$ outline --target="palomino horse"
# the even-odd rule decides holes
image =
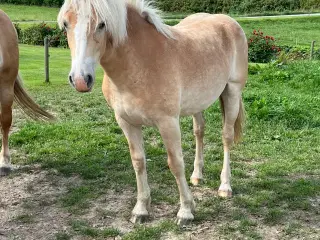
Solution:
[[[169,167],[175,178],[179,189],[181,205],[177,216],[178,224],[183,225],[194,218],[193,213],[195,205],[186,180],[181,143],[179,120],[180,116],[192,115],[196,140],[196,154],[191,182],[196,185],[202,180],[204,121],[202,112],[220,97],[223,111],[224,124],[223,129],[224,157],[219,195],[224,197],[231,196],[232,192],[230,184],[230,148],[234,140],[240,139],[244,112],[241,93],[246,81],[248,64],[246,36],[237,22],[225,15],[196,14],[188,17],[172,28],[163,23],[156,10],[142,0],[66,0],[60,11],[58,18],[59,25],[66,30],[72,57],[72,67],[69,77],[70,84],[80,92],[90,92],[95,80],[95,66],[99,61],[105,72],[102,89],[107,102],[114,109],[116,118],[128,141],[133,165],[136,174],[138,195],[136,204],[133,210],[132,222],[139,222],[149,215],[150,205],[150,191],[147,180],[146,163],[141,129],[141,125],[156,126],[159,130],[167,150]]]
[[[3,137],[2,138],[2,149],[0,155],[0,176],[5,176],[11,171],[11,167],[9,149],[8,143],[9,133],[12,121],[12,105],[14,100],[24,111],[28,115],[34,119],[41,119],[48,120],[53,118],[51,115],[39,107],[28,95],[22,87],[21,82],[21,78],[18,74],[19,62],[19,55],[17,34],[12,23],[6,14],[0,10],[0,96],[1,112],[0,119]]]

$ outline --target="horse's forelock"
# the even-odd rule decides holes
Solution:
[[[167,25],[163,24],[162,18],[158,15],[158,10],[150,5],[150,1],[140,0],[66,0],[60,11],[58,18],[59,27],[63,27],[63,17],[66,12],[71,8],[75,11],[78,16],[91,18],[96,16],[100,21],[104,21],[107,27],[107,31],[112,37],[114,44],[117,45],[124,41],[127,36],[127,4],[129,4],[136,8],[142,17],[147,16],[146,20],[155,26],[158,31],[164,35],[169,38],[174,38],[170,29]],[[97,20],[95,24],[100,24]]]
[[[127,36],[127,27],[126,29],[127,16],[126,1],[122,0],[66,0],[60,11],[58,18],[59,27],[63,27],[64,16],[68,10],[73,9],[78,17],[86,17],[93,18],[97,17],[99,21],[104,21],[107,27],[107,30],[112,37],[115,44],[118,44],[124,41]],[[100,24],[97,20],[95,24]]]

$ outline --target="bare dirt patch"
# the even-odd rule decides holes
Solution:
[[[85,222],[88,226],[97,230],[102,230],[108,228],[112,228],[117,229],[124,235],[134,230],[134,225],[129,221],[132,209],[136,199],[136,194],[135,189],[124,189],[120,191],[110,190],[102,196],[89,202],[89,208],[81,214],[73,213],[66,208],[62,206],[60,199],[64,197],[70,187],[75,187],[80,186],[83,182],[78,176],[68,177],[61,176],[57,172],[44,170],[39,166],[28,166],[16,170],[10,177],[0,178],[0,240],[15,239],[20,240],[27,240],[42,239],[46,240],[57,239],[58,234],[65,233],[73,239],[95,239],[75,230],[71,225],[76,221]],[[209,239],[226,239],[221,232],[221,226],[224,216],[219,216],[220,221],[207,221],[194,223],[178,234],[174,232],[163,233],[161,239],[166,240],[171,240],[188,239],[192,240]],[[143,225],[149,227],[157,226],[162,220],[174,220],[178,208],[178,204],[173,206],[167,203],[152,204],[152,214],[151,221]],[[291,231],[296,231],[295,225],[285,227],[285,225],[279,226],[267,226],[258,224],[257,229],[260,236],[264,239],[287,239],[285,235]],[[298,219],[305,218],[302,222],[309,223],[296,233],[297,239],[304,236],[308,236],[312,239],[317,239],[319,226],[317,220],[312,216],[307,216],[304,212],[294,214]],[[198,202],[205,201],[217,196],[217,192],[209,188],[201,187],[192,188],[193,195]],[[313,203],[319,205],[319,198],[314,198]],[[239,240],[243,236],[239,232]],[[109,239],[121,239],[120,235],[119,237]]]
[[[33,240],[36,239],[56,239],[57,233],[64,233],[72,235],[74,239],[88,239],[87,237],[79,236],[73,230],[71,225],[72,221],[86,221],[91,226],[98,229],[100,228],[113,227],[119,229],[122,233],[126,233],[132,228],[132,224],[125,220],[128,218],[123,216],[127,212],[127,208],[133,196],[133,192],[125,191],[120,193],[116,193],[111,191],[105,196],[90,203],[90,209],[85,215],[74,215],[60,205],[59,199],[64,196],[70,187],[80,185],[82,180],[77,177],[66,178],[53,172],[46,171],[36,166],[18,170],[11,176],[4,178],[0,178],[0,190],[1,194],[0,205],[0,240],[9,239]]]
[[[54,174],[44,171],[37,167],[33,167],[28,170],[28,172],[16,173],[8,177],[0,179],[0,190],[1,194],[0,207],[0,239],[53,239],[56,233],[66,230],[67,222],[70,216],[70,214],[57,206],[57,200],[66,191],[68,184],[76,184],[78,178],[61,178]]]

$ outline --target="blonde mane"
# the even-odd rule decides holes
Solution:
[[[145,18],[150,24],[154,25],[158,32],[159,32],[168,38],[174,38],[172,33],[171,30],[168,25],[165,24],[160,16],[161,11],[153,6],[153,1],[137,0],[126,0],[126,2],[134,7],[139,12],[141,16]]]
[[[94,12],[102,21],[104,21],[107,27],[107,31],[110,33],[113,38],[114,44],[118,45],[126,39],[127,35],[127,5],[133,6],[143,18],[144,18],[157,29],[158,33],[159,32],[168,38],[173,38],[173,36],[169,26],[163,23],[163,21],[159,15],[159,11],[151,5],[151,2],[143,0],[65,0],[65,1],[59,13],[58,18],[58,23],[61,29],[63,26],[63,17],[66,12],[72,7],[76,12],[78,16],[87,18],[87,17],[91,18]]]

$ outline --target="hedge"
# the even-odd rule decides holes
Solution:
[[[220,12],[227,13],[236,13],[240,14],[247,13],[252,13],[271,12],[276,11],[278,12],[295,11],[303,10],[320,9],[320,0],[156,0],[154,1],[163,11],[172,12],[207,12],[216,13]],[[64,0],[1,0],[1,3],[22,4],[28,5],[51,6],[61,6]]]
[[[65,0],[1,0],[1,3],[19,4],[24,5],[32,5],[43,6],[58,7],[62,5],[64,1]]]
[[[40,23],[42,24],[37,24],[23,30],[19,27],[19,24],[15,24],[15,28],[16,28],[20,43],[32,45],[44,45],[44,37],[48,37],[49,42],[49,46],[54,47],[68,47],[66,33],[58,28],[58,26],[52,27],[48,25],[45,23]]]
[[[163,10],[169,12],[207,12],[216,13],[220,12],[227,13],[236,13],[240,14],[247,13],[256,13],[278,11],[276,12],[294,11],[303,10],[320,9],[320,0],[200,0],[157,0],[157,5]]]

